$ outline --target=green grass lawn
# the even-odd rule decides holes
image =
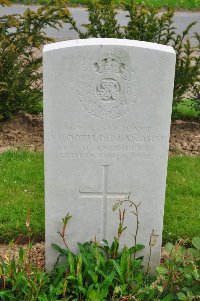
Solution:
[[[27,215],[28,207],[31,211],[31,226],[33,234],[35,240],[39,240],[44,238],[44,191],[43,187],[44,183],[43,170],[43,154],[38,153],[20,152],[7,152],[0,155],[0,242],[8,242],[16,238],[21,233],[26,234],[26,228],[25,224]],[[164,222],[164,241],[173,241],[181,237],[190,238],[194,236],[200,235],[200,157],[193,158],[187,157],[174,157],[169,159],[165,213]]]
[[[31,226],[35,239],[39,240],[44,238],[44,191],[43,184],[44,186],[43,167],[43,155],[38,153],[18,152],[8,152],[0,155],[0,233],[0,241],[10,241],[12,238],[16,239],[20,233],[26,233],[25,223],[28,210],[30,207],[31,217]]]
[[[179,9],[184,9],[195,10],[200,9],[200,0],[135,0],[135,3],[141,4],[142,3],[146,4],[146,5],[155,7],[160,8],[167,6],[172,8]],[[48,2],[48,0],[12,0],[13,3],[36,4],[35,3],[43,4]],[[89,2],[86,0],[69,0],[69,5],[73,6],[76,5],[83,5]],[[113,3],[116,3],[117,6],[120,6],[122,2],[121,0],[113,0]],[[128,2],[130,0],[124,0]]]
[[[173,109],[172,115],[172,119],[186,119],[197,118],[199,113],[197,112],[191,104],[192,104],[192,101],[190,100],[186,100],[181,102]]]
[[[185,238],[190,238],[200,235],[200,157],[174,157],[169,160],[167,183],[166,200],[165,208],[164,225],[164,231],[163,236],[165,241],[173,241],[180,237]]]

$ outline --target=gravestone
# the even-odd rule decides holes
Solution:
[[[109,39],[89,39],[62,42],[46,45],[44,49],[44,117],[45,145],[45,191],[46,213],[46,265],[49,270],[54,263],[58,254],[51,248],[51,243],[62,244],[61,239],[57,233],[62,227],[62,218],[69,212],[72,216],[67,229],[67,239],[69,247],[72,251],[77,251],[77,242],[91,241],[96,238],[100,243],[104,238],[110,242],[117,235],[118,211],[113,212],[112,207],[117,201],[129,198],[138,206],[139,216],[139,228],[137,242],[145,245],[144,256],[145,264],[148,259],[150,236],[152,252],[150,265],[152,269],[159,263],[162,239],[162,229],[165,193],[169,139],[175,65],[175,52],[171,47],[162,45],[138,41]],[[136,218],[131,212],[131,208],[126,207],[125,224],[127,230],[122,234],[121,245],[134,245],[133,235],[136,230]]]

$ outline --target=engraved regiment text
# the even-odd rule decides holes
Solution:
[[[131,125],[126,127],[117,127],[97,129],[84,127],[79,125],[74,127],[67,126],[58,133],[52,133],[48,138],[49,142],[57,145],[60,153],[61,158],[74,160],[89,159],[95,160],[108,159],[111,161],[116,160],[139,160],[149,160],[154,156],[156,148],[163,148],[168,147],[168,142],[166,136],[159,134],[155,134],[155,130],[150,127],[147,127]]]

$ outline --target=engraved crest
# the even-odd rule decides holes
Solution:
[[[135,82],[133,72],[129,66],[124,62],[116,55],[109,53],[107,53],[89,67],[83,75],[80,81],[78,91],[78,95],[81,103],[84,109],[90,114],[95,117],[103,119],[114,119],[124,115],[129,112],[132,108],[135,102]]]

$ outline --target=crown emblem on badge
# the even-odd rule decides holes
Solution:
[[[105,55],[99,59],[95,64],[94,62],[94,69],[97,74],[110,73],[118,75],[125,80],[129,77],[129,72],[127,66],[123,63],[122,63],[118,57],[109,53],[106,55]]]
[[[122,70],[123,65],[116,56],[109,54],[108,54],[99,59],[99,61],[94,64],[95,71],[98,73],[108,73],[106,72],[120,73],[121,68]]]

